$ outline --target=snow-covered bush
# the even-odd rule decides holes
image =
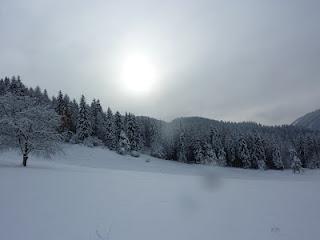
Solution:
[[[137,158],[140,157],[140,153],[134,150],[133,151],[132,150],[130,154],[132,154],[130,155]]]
[[[257,163],[258,169],[262,170],[266,170],[266,165],[265,160],[261,159],[260,159],[256,161],[258,162]]]
[[[69,143],[74,144],[75,144],[79,143],[78,136],[75,134],[73,134],[69,141]]]
[[[90,137],[88,137],[83,140],[83,144],[88,147],[104,146],[102,145],[104,145],[103,141],[96,137],[88,136]]]

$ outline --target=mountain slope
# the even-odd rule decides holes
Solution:
[[[320,109],[313,112],[311,112],[299,118],[292,123],[292,125],[297,126],[308,128],[314,130],[320,130]]]

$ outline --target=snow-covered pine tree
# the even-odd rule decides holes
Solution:
[[[278,169],[282,170],[284,169],[284,165],[282,159],[281,153],[279,145],[274,143],[272,149],[272,162],[275,168]]]
[[[130,143],[131,150],[135,151],[139,151],[141,148],[141,137],[139,129],[135,116],[133,114],[129,113],[126,118],[126,133]]]
[[[225,150],[223,150],[225,149],[221,147],[219,150],[217,160],[218,160],[218,164],[219,166],[223,166],[223,167],[227,165],[226,154]]]
[[[311,169],[320,168],[320,159],[318,154],[317,153],[313,153],[313,155],[308,162],[308,166],[307,167]]]
[[[86,103],[84,95],[82,95],[80,100],[79,115],[77,127],[77,135],[78,141],[82,142],[92,134],[92,128],[90,118],[89,108]]]
[[[198,139],[197,138],[194,142],[193,147],[193,152],[194,160],[196,164],[204,164],[204,155],[203,153],[201,141]]]
[[[226,159],[227,165],[232,166],[232,165],[236,158],[236,145],[235,143],[237,138],[234,135],[236,134],[231,135],[231,132],[226,132],[225,136],[224,145],[226,155]]]
[[[183,130],[182,129],[179,137],[178,157],[178,161],[181,162],[186,163],[188,162],[187,155],[186,143],[185,134]]]
[[[12,76],[11,81],[11,83],[9,80],[9,85],[7,89],[8,91],[14,95],[19,96],[26,96],[26,90],[27,90],[23,84],[22,83],[19,76],[15,77],[16,76]]]
[[[258,133],[255,133],[253,137],[253,142],[251,148],[252,153],[251,154],[251,158],[253,165],[254,168],[259,168],[257,169],[265,170],[266,168],[266,156],[262,138],[261,137]]]
[[[71,120],[71,131],[74,133],[76,133],[77,126],[79,114],[79,106],[76,100],[74,98],[72,102],[70,102],[69,110],[70,108]]]
[[[124,130],[121,114],[117,111],[114,116],[114,126],[115,130],[114,128],[115,139],[117,143],[119,142],[121,131]]]
[[[4,81],[5,80],[1,78],[0,81],[0,96],[4,95],[6,92],[6,87]]]
[[[58,115],[62,116],[64,109],[65,105],[64,103],[63,94],[61,90],[58,93],[58,95],[56,99],[55,107],[55,111],[56,111]]]
[[[50,103],[50,101],[47,90],[45,88],[41,99],[42,104],[43,103],[48,104]]]
[[[115,124],[114,117],[111,109],[108,106],[107,113],[105,123],[105,141],[106,145],[109,149],[114,150],[117,148],[117,140],[115,132],[116,129]]]
[[[128,138],[126,134],[122,129],[120,135],[119,139],[118,148],[118,153],[121,153],[119,154],[124,155],[128,153],[128,151],[129,153],[131,149],[130,147],[130,143]]]
[[[226,160],[226,153],[224,147],[222,143],[222,137],[218,130],[216,128],[212,128],[210,131],[210,141],[213,149],[217,158],[217,161],[218,165],[222,166],[226,166],[227,161]]]
[[[238,157],[242,164],[242,167],[245,168],[250,168],[251,166],[250,152],[249,152],[246,140],[243,136],[240,136],[238,144]]]
[[[151,147],[151,156],[152,156],[163,159],[167,156],[166,155],[165,149],[160,139],[153,141]]]
[[[312,134],[310,134],[306,136],[305,139],[304,144],[305,142],[305,158],[306,156],[305,163],[305,167],[312,168],[316,168],[316,162],[315,162],[317,158],[317,152],[316,141]]]
[[[203,148],[205,149],[203,150],[204,156],[204,164],[212,165],[216,165],[217,163],[217,158],[213,149],[212,150],[212,145],[209,143],[205,143]]]
[[[166,154],[165,155],[165,150],[163,142],[164,141],[161,132],[161,125],[154,121],[150,121],[149,124],[149,137],[147,138],[149,142],[151,153],[151,155],[160,158],[165,158]],[[146,143],[145,145],[148,147],[148,146]]]
[[[91,119],[92,131],[92,136],[94,136],[101,140],[105,142],[106,132],[106,115],[103,111],[99,100],[97,100],[93,99],[90,109],[91,114],[90,115]]]
[[[38,101],[41,101],[42,95],[41,88],[39,86],[36,86],[35,90],[34,88],[34,96],[37,100],[38,98]]]
[[[302,167],[302,163],[296,151],[297,150],[291,149],[290,150],[291,166],[291,167],[293,171],[293,173],[301,173]]]

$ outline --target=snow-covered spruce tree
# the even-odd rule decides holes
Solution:
[[[320,158],[318,154],[316,153],[315,152],[308,162],[308,166],[307,167],[311,169],[320,168]]]
[[[308,155],[308,147],[307,139],[304,135],[300,133],[297,138],[295,145],[296,152],[297,156],[301,161],[303,167],[307,167]]]
[[[60,133],[64,136],[64,140],[67,141],[70,139],[71,135],[72,122],[71,117],[70,104],[70,100],[67,94],[63,95],[62,91],[60,90],[56,99],[54,102],[54,108],[56,112],[59,116],[60,117],[60,121],[58,129],[59,133]],[[35,93],[36,97],[38,94]]]
[[[114,128],[115,140],[118,144],[120,137],[121,131],[124,130],[121,114],[117,111],[114,116]]]
[[[22,83],[20,79],[20,76],[15,77],[14,75],[11,79],[11,80],[8,85],[7,92],[14,94],[12,95],[21,96],[26,96],[26,88]]]
[[[204,143],[203,147],[204,163],[204,164],[211,165],[216,165],[217,163],[217,158],[214,151],[213,152],[212,145],[209,143]]]
[[[166,153],[165,148],[160,139],[157,140],[153,142],[152,141],[151,149],[151,153],[150,151],[151,156],[162,159],[165,159],[166,155]]]
[[[117,148],[117,141],[115,131],[115,123],[113,114],[111,109],[108,106],[107,113],[105,123],[105,141],[106,145],[109,149],[114,150]]]
[[[90,118],[89,108],[86,103],[84,95],[82,95],[80,101],[79,114],[77,126],[77,138],[79,142],[82,142],[92,134],[92,128]]]
[[[317,154],[318,156],[317,143],[315,137],[312,135],[308,135],[305,139],[305,149],[306,161],[305,166],[312,169],[315,168],[317,168]]]
[[[273,144],[272,153],[272,162],[275,168],[278,169],[282,170],[284,169],[284,165],[282,159],[280,148],[278,144]]]
[[[250,152],[249,152],[246,140],[243,136],[240,136],[238,146],[238,157],[241,162],[243,168],[250,168],[251,166]]]
[[[219,150],[221,146],[220,142],[221,143],[219,138],[218,136],[218,132],[216,128],[212,128],[210,131],[210,137],[209,135],[210,141],[211,146],[212,144],[212,148],[215,153],[215,154],[217,157],[218,159],[218,156]]]
[[[291,166],[291,167],[293,171],[293,173],[300,173],[302,169],[302,163],[299,157],[298,156],[297,152],[293,149],[290,149]]]
[[[5,79],[0,79],[0,96],[4,95],[6,92],[6,86],[4,80]]]
[[[106,115],[103,111],[99,100],[97,100],[93,99],[90,109],[91,109],[91,115],[92,135],[96,137],[102,141],[105,142],[106,130]]]
[[[260,170],[265,170],[266,168],[266,156],[262,138],[261,137],[258,133],[255,133],[253,137],[253,142],[251,148],[252,148],[251,151],[252,151],[251,156],[254,169],[255,168],[262,169]]]
[[[63,113],[65,107],[63,94],[61,90],[58,93],[58,95],[56,99],[55,106],[55,110],[57,113],[57,114],[61,116]]]
[[[101,111],[102,113],[102,108],[98,100],[93,99],[90,108],[90,113],[92,130],[92,134],[93,136],[97,136],[98,128],[98,115]]]
[[[130,113],[126,115],[126,133],[130,143],[131,150],[135,151],[139,151],[141,149],[141,145],[142,141],[141,142],[141,137],[139,129],[135,116],[132,114]]]
[[[37,99],[26,96],[16,96],[10,93],[0,97],[0,140],[2,148],[3,146],[19,148],[23,157],[23,166],[27,166],[27,161],[29,157],[29,153],[32,152],[48,155],[50,155],[57,151],[59,146],[60,136],[56,130],[58,126],[58,116],[53,109],[50,109],[48,105],[41,105],[37,104]]]
[[[79,114],[79,106],[76,100],[74,98],[72,102],[70,102],[69,110],[70,108],[71,120],[71,131],[74,133],[76,133],[77,126]]]
[[[226,132],[225,134],[224,145],[226,156],[226,161],[227,165],[232,166],[232,164],[234,161],[236,157],[235,145],[234,143],[236,139],[233,135],[232,137],[230,132]]]
[[[120,134],[118,145],[118,153],[122,155],[124,155],[128,153],[128,151],[129,153],[131,149],[130,144],[130,142],[125,132],[122,130]]]
[[[50,100],[46,89],[45,88],[41,99],[41,103],[46,104],[50,104]]]
[[[178,155],[178,161],[181,162],[186,163],[188,162],[187,158],[187,154],[186,143],[185,134],[183,130],[182,130],[179,137]]]
[[[223,166],[223,167],[227,166],[226,153],[224,149],[222,148],[219,149],[219,150],[217,159],[218,163],[219,166]]]
[[[193,146],[193,150],[194,162],[197,164],[204,164],[204,155],[203,153],[201,141],[198,139],[197,138],[194,142]]]
[[[224,147],[224,146],[222,143],[222,137],[218,130],[216,128],[212,128],[210,131],[210,140],[211,144],[216,156],[218,165],[221,166],[226,166],[227,163],[226,158],[226,153]]]
[[[163,142],[164,141],[161,132],[161,128],[159,124],[156,124],[156,122],[150,122],[149,135],[149,141],[151,153],[151,155],[156,157],[159,158],[165,158],[166,156],[165,150]]]

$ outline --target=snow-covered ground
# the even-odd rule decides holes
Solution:
[[[167,240],[226,239],[261,240],[265,239],[316,240],[320,238],[320,170],[309,170],[300,175],[294,175],[289,171],[265,171],[234,169],[205,166],[195,166],[157,159],[147,156],[136,158],[120,156],[113,152],[98,148],[89,148],[73,145],[65,145],[64,154],[58,154],[52,160],[30,157],[27,168],[21,168],[21,157],[12,151],[0,153],[0,240],[62,240],[66,239],[87,240],[99,239],[110,240]]]

